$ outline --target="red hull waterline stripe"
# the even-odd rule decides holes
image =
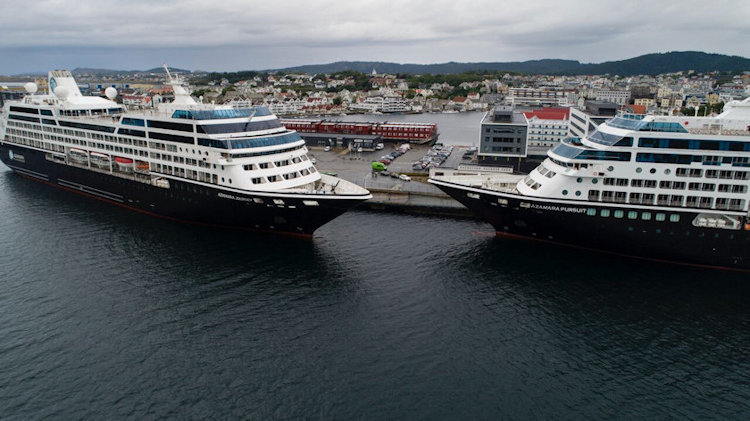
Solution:
[[[499,237],[503,237],[518,240],[533,241],[540,242],[582,250],[611,255],[642,260],[659,263],[684,266],[705,269],[729,271],[733,272],[750,273],[750,269],[733,268],[722,266],[715,266],[684,262],[633,255],[575,245],[557,241],[503,232],[496,230],[495,235]]]
[[[16,173],[22,177],[58,188],[67,191],[98,200],[127,209],[155,217],[180,223],[222,229],[264,233],[269,233],[308,239],[312,239],[312,234],[288,232],[289,231],[277,231],[265,229],[214,224],[196,221],[186,220],[159,214],[127,205],[71,188],[16,172]]]

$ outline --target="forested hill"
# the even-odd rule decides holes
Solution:
[[[349,70],[369,73],[374,69],[379,73],[430,74],[452,74],[470,71],[504,71],[531,74],[568,74],[575,75],[616,74],[624,76],[642,74],[658,74],[692,70],[699,72],[719,71],[724,72],[750,70],[750,59],[742,57],[698,52],[671,52],[644,55],[624,60],[599,63],[583,63],[573,60],[547,59],[518,62],[487,62],[465,63],[450,62],[439,64],[405,64],[382,62],[344,61],[326,64],[308,65],[279,69],[275,69],[291,72],[320,73],[332,73]]]

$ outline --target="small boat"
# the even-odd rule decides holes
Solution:
[[[88,160],[88,154],[86,151],[78,149],[71,148],[68,153],[70,159],[79,162],[87,162]]]
[[[91,164],[97,166],[97,167],[108,168],[110,164],[110,159],[109,155],[104,154],[96,152],[91,152],[90,154]]]
[[[120,171],[124,171],[127,172],[132,171],[133,167],[133,160],[129,158],[119,157],[115,157],[114,160],[117,167]]]
[[[136,165],[136,171],[143,172],[148,172],[150,168],[148,162],[140,161],[135,161]]]

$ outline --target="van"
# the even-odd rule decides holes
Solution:
[[[380,162],[372,162],[371,166],[374,171],[384,171],[387,169],[386,165]]]

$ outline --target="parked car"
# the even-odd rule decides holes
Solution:
[[[381,162],[373,162],[371,165],[372,169],[375,171],[384,171],[388,168]]]
[[[382,143],[378,143],[375,148],[376,150],[380,150],[384,149],[384,144]]]
[[[397,178],[399,178],[399,174],[395,172],[393,172],[389,175],[393,178],[399,179]]]
[[[325,146],[324,151],[325,152],[331,151],[331,146]]]
[[[389,165],[392,161],[389,159],[380,159],[382,160],[377,161],[386,165]]]
[[[403,181],[411,181],[411,179],[408,175],[404,174],[400,174],[398,178]]]

